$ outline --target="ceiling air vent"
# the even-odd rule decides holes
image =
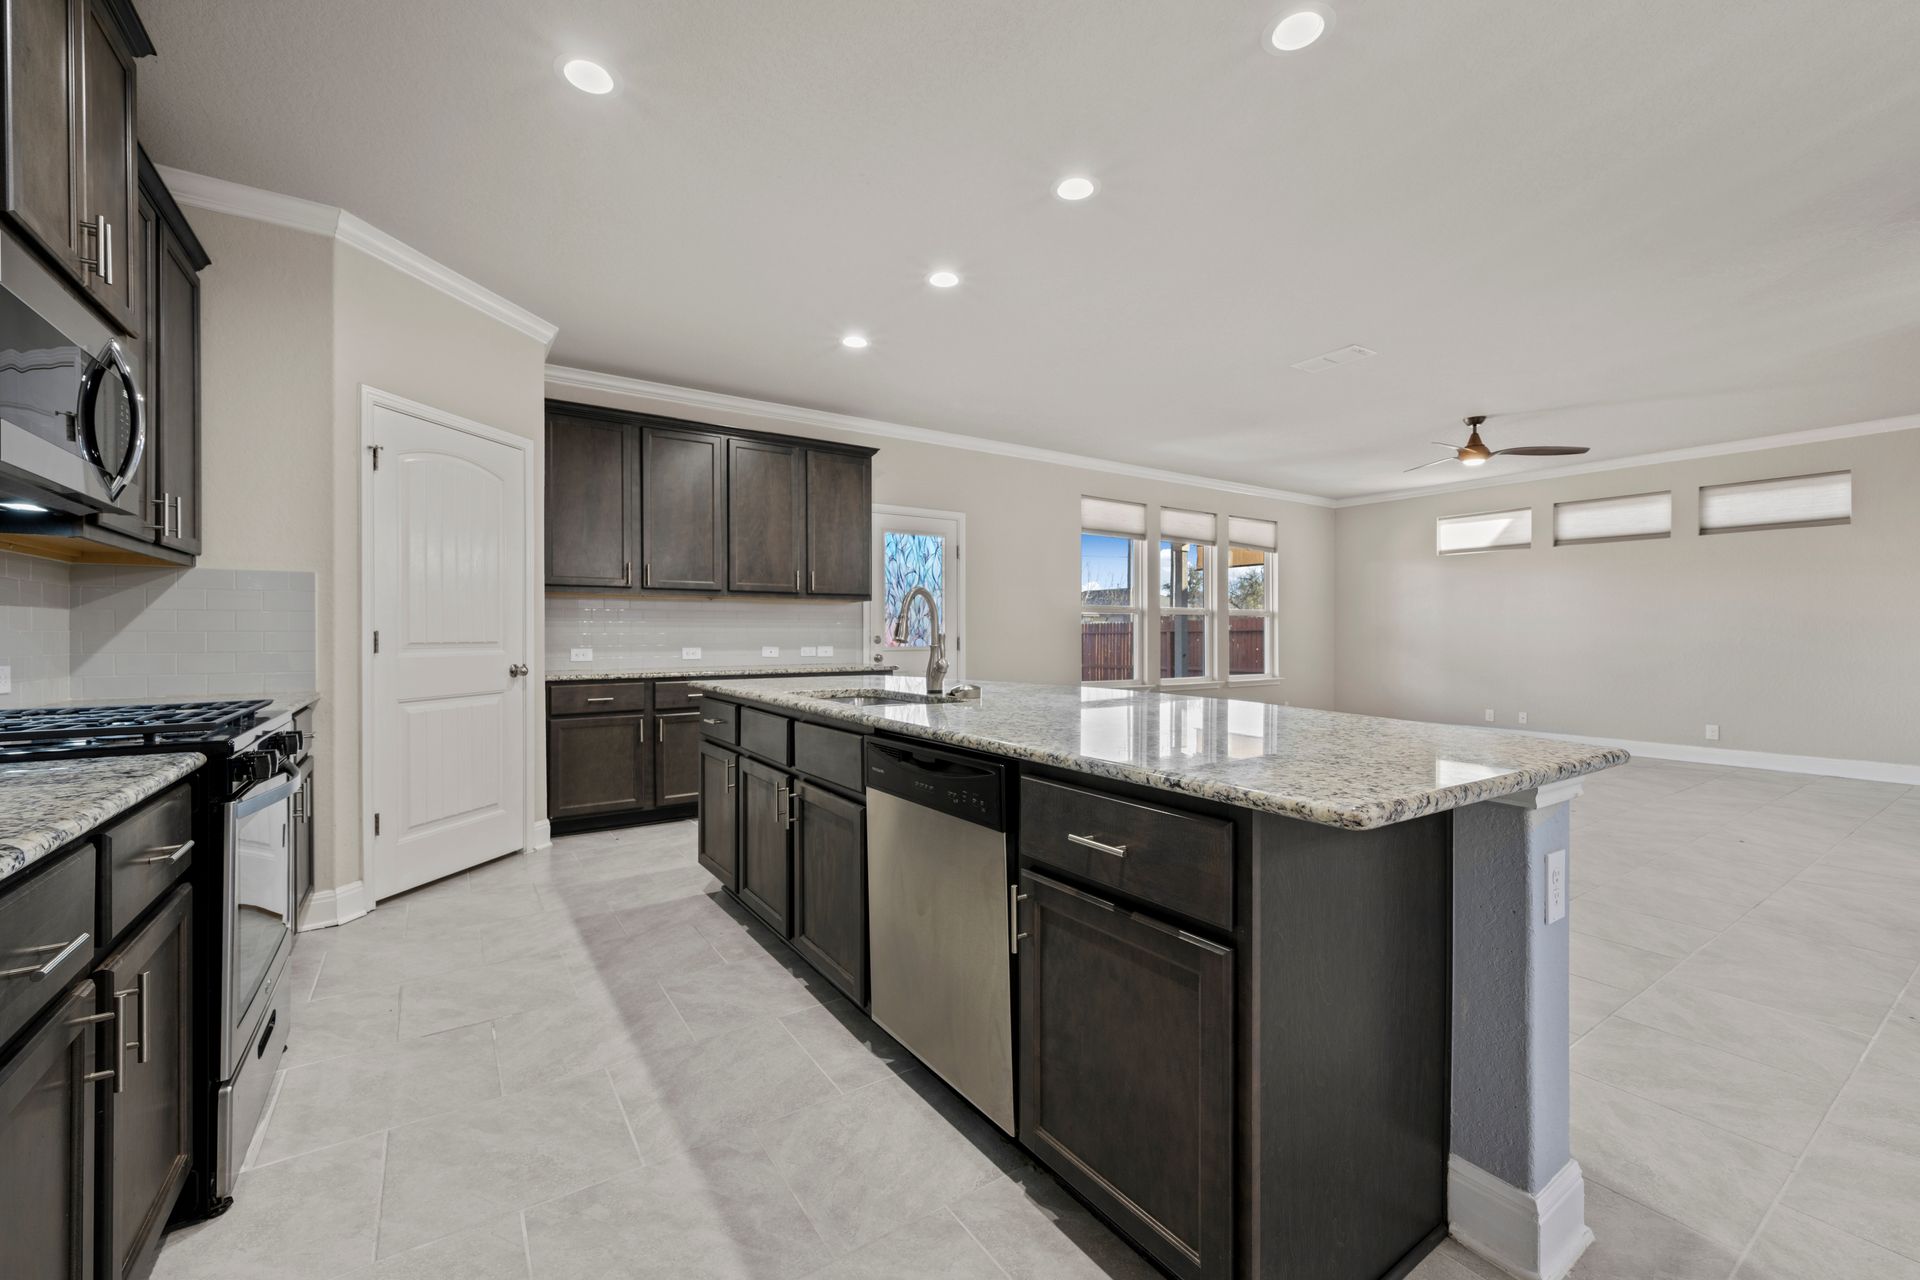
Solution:
[[[1377,351],[1358,345],[1350,345],[1294,364],[1290,367],[1308,373],[1316,373],[1378,355]]]

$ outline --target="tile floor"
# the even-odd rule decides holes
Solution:
[[[285,1070],[229,1215],[168,1237],[157,1280],[623,1280],[628,1277],[1008,1278],[1153,1277],[1151,1269],[724,897],[693,862],[691,823],[558,840],[551,854],[512,857],[406,896],[343,928],[303,936],[292,970],[302,1004]],[[1920,789],[1647,760],[1593,779],[1574,809],[1574,1139],[1598,1241],[1574,1272],[1579,1280],[1920,1280],[1920,907]],[[1416,1271],[1417,1280],[1472,1280],[1498,1273],[1449,1243]]]

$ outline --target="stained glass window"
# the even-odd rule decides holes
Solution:
[[[915,586],[924,586],[939,603],[943,615],[946,607],[944,595],[944,537],[938,534],[886,531],[883,538],[884,590],[884,624],[881,644],[894,648],[893,630],[903,600]],[[924,600],[916,600],[909,615],[908,647],[927,647],[931,642],[930,618]]]

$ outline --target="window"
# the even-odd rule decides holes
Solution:
[[[1850,523],[1852,501],[1851,472],[1840,472],[1704,487],[1700,491],[1700,533],[1719,533],[1783,527],[1804,527]]]
[[[1135,682],[1141,678],[1141,622],[1144,611],[1142,563],[1147,523],[1144,505],[1083,497],[1080,546],[1081,678],[1084,682],[1105,683]]]
[[[1473,514],[1440,518],[1437,522],[1437,552],[1442,555],[1530,547],[1532,540],[1532,512],[1529,507],[1510,511]]]
[[[1671,493],[1662,492],[1621,497],[1559,503],[1554,506],[1554,542],[1555,546],[1670,537],[1672,517]]]
[[[1277,673],[1274,646],[1276,608],[1274,582],[1278,528],[1274,522],[1230,517],[1226,575],[1226,605],[1228,636],[1227,668],[1229,679],[1267,677]]]
[[[884,620],[879,639],[883,647],[895,647],[894,630],[902,602],[915,587],[925,587],[939,605],[944,620],[947,616],[944,582],[945,538],[939,534],[886,530],[883,539],[884,591],[883,612]],[[931,618],[925,600],[916,599],[908,616],[907,647],[924,648],[931,644]]]
[[[1160,622],[1159,673],[1162,680],[1206,679],[1210,675],[1209,644],[1211,630],[1213,558],[1217,536],[1217,518],[1214,514],[1165,509],[1161,512],[1158,573]]]

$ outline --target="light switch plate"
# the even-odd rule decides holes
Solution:
[[[1517,712],[1517,723],[1524,727],[1528,722],[1528,714],[1524,711]]]
[[[681,650],[681,658],[684,660],[699,660],[702,656],[702,649],[699,647],[683,647]]]
[[[824,645],[817,648],[817,656],[824,657],[830,657],[834,655],[834,648],[830,645]]]
[[[1547,895],[1546,923],[1550,925],[1565,919],[1568,911],[1567,862],[1567,851],[1563,849],[1548,853],[1546,860]]]
[[[1720,737],[1720,727],[1716,724],[1707,724],[1705,727],[1705,739],[1708,741],[1718,741]]]
[[[818,651],[816,646],[801,646],[800,653],[802,657],[812,657],[817,656]]]
[[[0,665],[0,694],[12,693],[11,669],[9,665]]]
[[[1493,709],[1489,708],[1484,711],[1484,718],[1487,723],[1492,723],[1495,719],[1495,713]]]
[[[779,647],[771,645],[763,645],[761,648],[761,656],[768,658],[778,657],[780,653]]]
[[[576,647],[571,649],[571,662],[590,662],[593,658],[593,650],[589,647]]]

